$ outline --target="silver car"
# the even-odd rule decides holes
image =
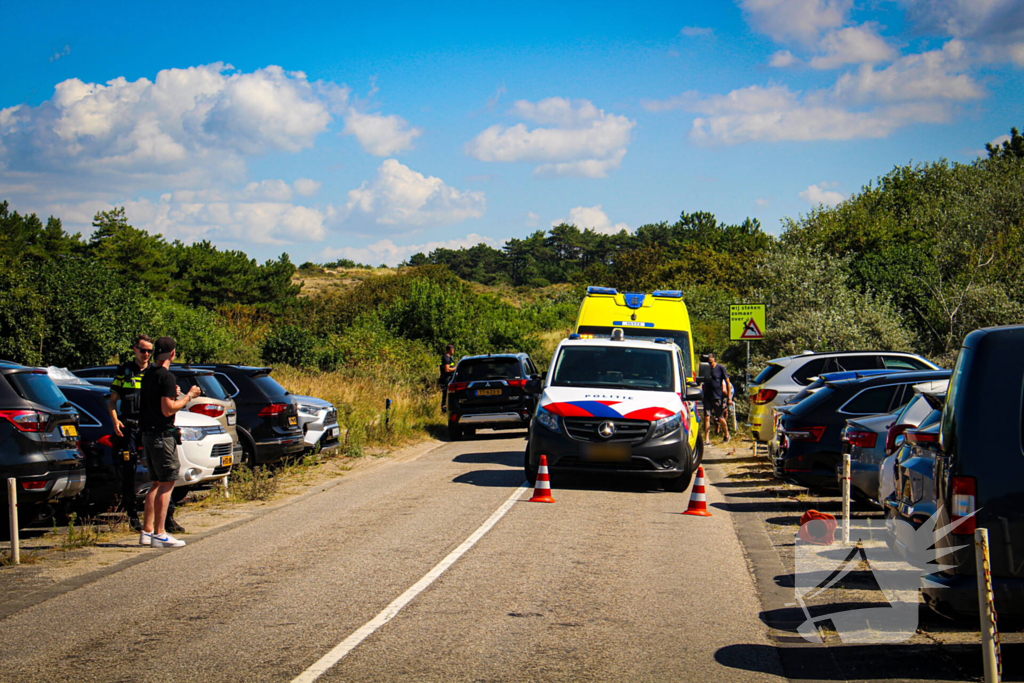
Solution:
[[[325,449],[332,448],[338,445],[340,432],[337,417],[337,411],[334,405],[327,401],[313,397],[297,395],[292,395],[296,402],[299,425],[303,430],[305,444],[308,450]]]

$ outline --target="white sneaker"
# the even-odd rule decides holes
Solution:
[[[139,544],[143,546],[151,546],[152,542],[152,534],[141,530],[139,538]]]
[[[177,539],[169,534],[165,533],[162,537],[153,533],[151,540],[152,547],[162,548],[171,547],[182,547],[186,545],[185,541]]]

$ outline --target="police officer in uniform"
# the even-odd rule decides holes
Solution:
[[[122,505],[133,530],[141,530],[142,525],[138,517],[136,505],[135,477],[139,452],[142,446],[139,421],[140,417],[139,395],[142,376],[148,367],[153,351],[153,343],[149,335],[139,334],[133,345],[134,359],[123,364],[118,369],[111,387],[111,394],[108,400],[108,410],[113,421],[115,436],[113,443],[114,456],[121,463]],[[116,403],[121,402],[119,415]]]

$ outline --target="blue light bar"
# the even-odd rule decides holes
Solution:
[[[683,294],[680,290],[657,290],[651,294],[656,297],[671,298],[682,298]]]
[[[657,337],[653,339],[655,343],[669,343],[669,339],[662,337]]]
[[[638,309],[642,307],[645,296],[645,293],[624,293],[625,301],[626,305],[631,309]]]
[[[587,291],[588,295],[592,294],[609,295],[617,295],[617,289],[608,287],[588,286]]]
[[[579,334],[574,333],[569,335],[568,339],[573,340],[577,340],[581,338]]]

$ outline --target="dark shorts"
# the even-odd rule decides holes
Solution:
[[[147,464],[151,479],[158,482],[173,482],[178,478],[179,464],[174,433],[165,433],[143,432],[143,441]]]
[[[717,420],[723,418],[725,414],[726,404],[725,399],[715,399],[711,398],[704,401],[704,408],[708,416],[708,420]]]

